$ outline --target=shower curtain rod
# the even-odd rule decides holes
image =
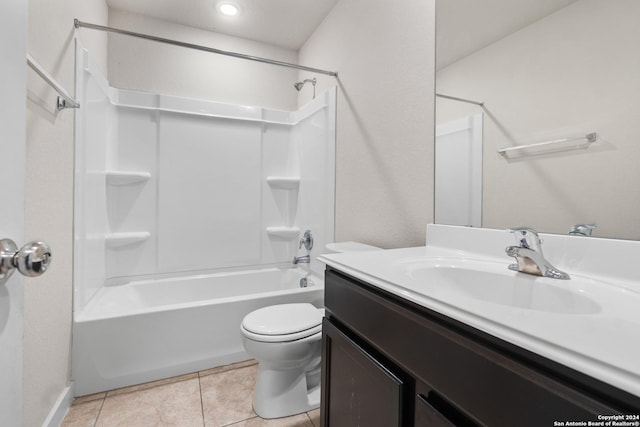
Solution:
[[[26,57],[27,65],[32,69],[50,86],[58,93],[57,102],[57,108],[59,111],[67,108],[79,108],[80,104],[54,79],[52,75],[44,69],[44,67],[29,54],[27,53]]]
[[[476,105],[483,106],[485,102],[480,102],[467,99],[463,98],[455,97],[447,95],[436,93],[436,97],[439,97],[451,100],[457,101],[474,104]]]
[[[74,18],[74,24],[75,28],[85,28],[104,31],[136,37],[177,46],[219,54],[243,59],[302,70],[337,77],[337,72],[330,71],[284,62],[228,51],[208,47],[159,37],[145,34],[128,31],[100,25],[83,22]]]

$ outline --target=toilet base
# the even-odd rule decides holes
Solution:
[[[309,381],[318,384],[308,384],[307,379],[309,375],[314,376],[312,372],[306,372],[302,369],[284,370],[264,368],[260,363],[253,403],[253,409],[259,417],[267,419],[284,417],[306,412],[318,408],[320,404],[320,384],[313,380]]]

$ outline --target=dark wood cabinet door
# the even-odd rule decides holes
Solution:
[[[415,390],[415,410],[414,427],[480,427],[480,424],[470,418],[466,413],[435,390],[420,381],[416,381]]]
[[[434,407],[430,403],[425,395],[419,394],[416,395],[415,418],[415,427],[456,427],[456,425],[450,421]]]
[[[323,403],[321,409],[321,422],[324,427],[391,427],[403,425],[402,402],[404,384],[398,377],[337,328],[325,318],[323,324]]]

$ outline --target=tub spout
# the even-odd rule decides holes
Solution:
[[[292,261],[295,266],[295,264],[304,263],[310,263],[310,255],[304,255],[306,256],[294,257],[293,261]]]

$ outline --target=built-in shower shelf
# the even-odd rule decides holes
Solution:
[[[152,175],[148,172],[124,171],[106,171],[106,181],[108,185],[117,186],[121,186],[137,184],[145,182],[149,180]]]
[[[121,232],[119,233],[110,233],[105,236],[105,244],[107,248],[117,248],[143,242],[150,237],[150,232]]]
[[[289,190],[298,188],[300,183],[300,177],[296,176],[270,176],[266,178],[267,183],[273,188],[285,189]]]
[[[300,233],[300,229],[297,227],[291,227],[277,226],[275,227],[267,227],[266,230],[270,238],[277,240],[289,240],[296,239]]]

